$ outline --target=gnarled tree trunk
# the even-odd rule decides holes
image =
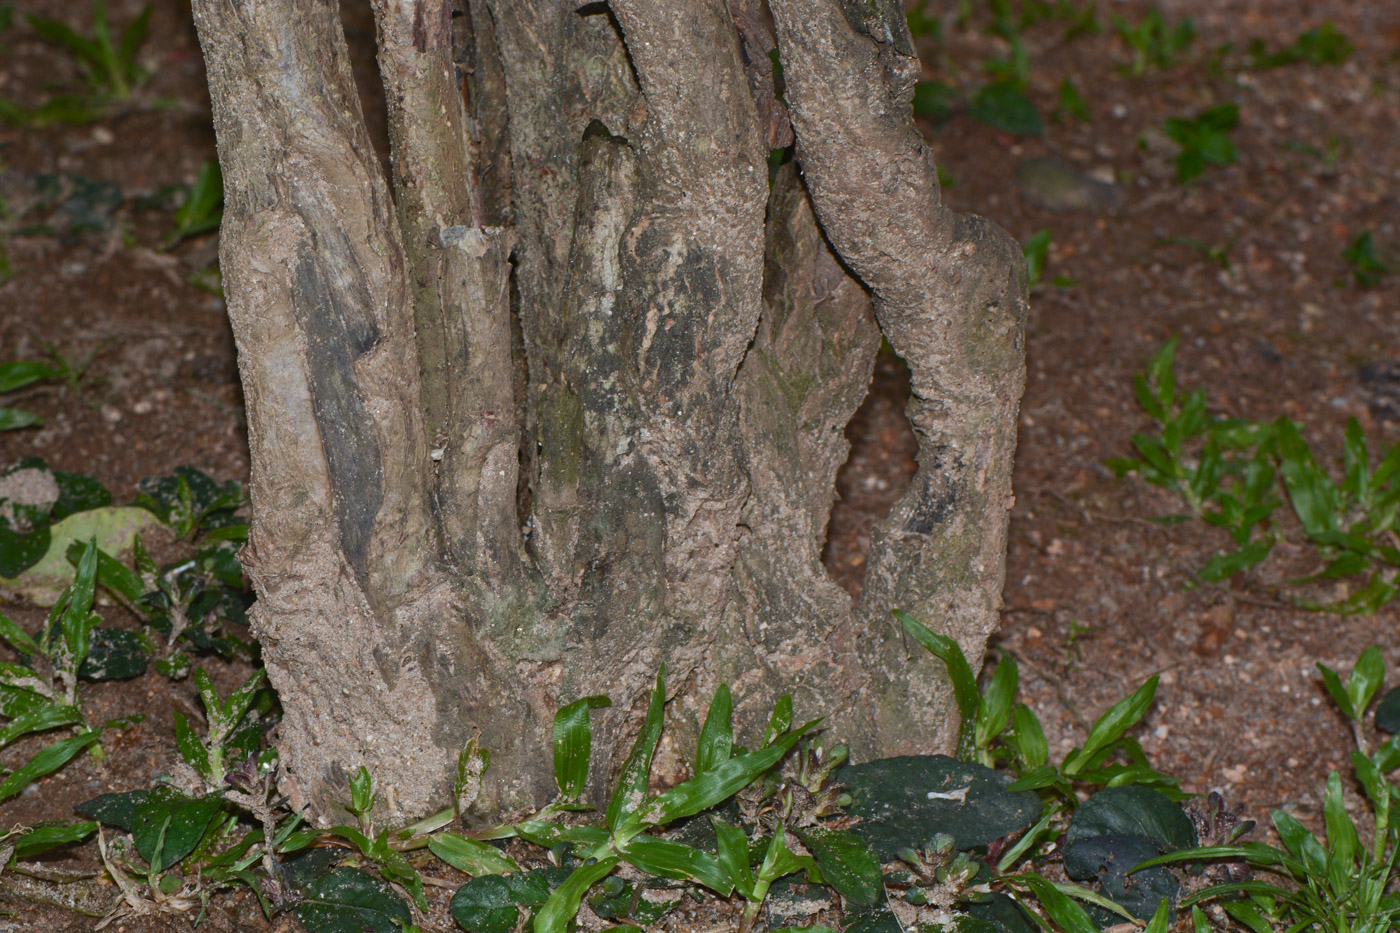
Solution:
[[[667,664],[674,722],[692,734],[714,685],[731,683],[741,723],[755,724],[779,694],[791,691],[801,715],[823,715],[859,756],[948,747],[957,721],[940,667],[890,622],[895,606],[956,637],[975,665],[997,624],[1018,397],[1022,389],[1026,280],[1019,247],[990,222],[941,207],[934,163],[910,116],[918,64],[898,3],[821,0],[621,0],[577,6],[549,0],[374,0],[393,154],[392,179],[383,176],[364,127],[334,0],[194,0],[208,67],[226,188],[221,261],[248,404],[254,522],[245,562],[259,595],[253,621],[286,713],[279,738],[289,787],[327,812],[354,768],[367,763],[405,816],[445,797],[458,751],[474,736],[493,753],[486,805],[539,803],[551,790],[547,735],[556,705],[601,692],[619,701],[598,727],[623,739],[659,665]],[[853,603],[819,562],[847,423],[864,395],[882,333],[911,366],[920,463],[910,491],[874,531],[863,598]],[[768,154],[793,140],[796,157],[770,177]],[[783,66],[779,98],[768,53],[776,45]]]

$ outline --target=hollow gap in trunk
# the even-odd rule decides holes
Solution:
[[[387,123],[387,112],[382,79],[377,60],[376,28],[370,0],[343,0],[340,4],[340,16],[350,55],[352,70],[367,130],[386,178],[390,172],[390,146]]]
[[[907,491],[916,468],[917,441],[904,411],[910,397],[910,370],[885,342],[880,349],[868,394],[844,432],[852,450],[836,477],[837,500],[832,510],[822,557],[826,570],[853,596],[861,595],[871,529]]]

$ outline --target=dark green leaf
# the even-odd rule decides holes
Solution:
[[[125,832],[131,832],[134,824],[137,806],[147,798],[151,791],[143,790],[105,794],[82,803],[74,807],[75,812],[94,820],[117,828]]]
[[[340,867],[322,876],[314,882],[296,908],[297,917],[310,933],[401,933],[404,925],[414,919],[409,905],[388,882],[378,879],[357,868]]]
[[[1164,867],[1150,868],[1128,874],[1134,867],[1160,854],[1163,846],[1158,840],[1136,835],[1109,834],[1082,838],[1066,846],[1063,857],[1066,874],[1073,879],[1083,881],[1099,881],[1104,893],[1139,920],[1153,917],[1160,901],[1174,901],[1178,885],[1170,871]]]
[[[1372,645],[1365,649],[1354,667],[1347,681],[1346,688],[1353,709],[1359,716],[1364,714],[1380,688],[1384,677],[1385,665],[1383,656],[1378,646]]]
[[[97,479],[85,475],[53,470],[53,477],[59,488],[59,497],[54,504],[51,519],[55,523],[77,513],[106,507],[112,504],[113,498],[109,490]]]
[[[814,857],[824,880],[847,900],[853,903],[871,905],[883,902],[884,890],[880,862],[866,842],[849,831],[819,827],[805,830],[796,828],[795,832]]]
[[[0,393],[12,392],[38,381],[60,379],[60,374],[50,365],[39,361],[17,360],[0,364]]]
[[[721,865],[726,872],[732,885],[744,898],[752,898],[754,889],[754,878],[752,870],[748,837],[745,831],[713,816],[711,820],[716,834],[718,858]]]
[[[1375,710],[1374,719],[1376,727],[1386,732],[1393,734],[1400,733],[1400,687],[1390,689],[1383,697]]]
[[[116,628],[97,628],[90,633],[87,656],[78,670],[80,676],[96,681],[127,680],[143,674],[147,668],[149,648],[146,638],[140,633]]]
[[[31,426],[42,425],[42,419],[30,412],[14,408],[0,407],[0,432],[16,430]]]
[[[974,763],[962,762],[947,756],[910,756],[884,759],[841,768],[834,776],[852,798],[846,812],[862,819],[850,831],[870,844],[881,861],[892,860],[900,848],[926,846],[940,833],[952,836],[959,850],[980,847],[1032,825],[1041,815],[1042,805],[1035,792],[1008,792],[1011,776]]]
[[[1337,673],[1320,662],[1316,662],[1316,666],[1320,673],[1326,689],[1344,715],[1352,719],[1359,719],[1362,711],[1358,711],[1353,707],[1351,698]]]
[[[1130,785],[1105,788],[1094,794],[1076,810],[1066,834],[1067,844],[1102,835],[1115,835],[1147,837],[1168,848],[1186,848],[1197,844],[1193,826],[1179,806],[1160,793],[1150,788]]]
[[[214,794],[191,799],[170,785],[157,785],[134,809],[132,835],[138,852],[157,873],[178,863],[192,852],[223,807],[221,798]]]
[[[52,538],[48,524],[44,524],[30,532],[21,534],[6,526],[0,525],[0,577],[17,577],[42,559],[49,549]]]
[[[1004,133],[1026,136],[1039,136],[1044,134],[1044,122],[1037,108],[1014,82],[1002,81],[987,85],[977,91],[968,102],[968,114],[974,119]]]

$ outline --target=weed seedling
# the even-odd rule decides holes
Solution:
[[[1249,45],[1250,67],[1261,70],[1276,68],[1299,63],[1304,63],[1321,66],[1341,64],[1348,60],[1354,51],[1354,45],[1328,21],[1315,28],[1302,33],[1292,44],[1275,52],[1269,52],[1263,40],[1255,39]]]
[[[1378,256],[1371,231],[1363,231],[1341,254],[1352,269],[1354,284],[1360,288],[1370,288],[1378,286],[1391,270],[1389,265]]]
[[[1024,245],[1023,251],[1027,264],[1029,287],[1035,289],[1041,285],[1045,266],[1052,240],[1051,232],[1047,229],[1043,229],[1028,239]],[[1075,280],[1064,275],[1058,275],[1049,283],[1058,288],[1069,288],[1076,284]]]
[[[101,98],[122,101],[129,99],[134,88],[147,78],[136,59],[147,32],[152,8],[148,3],[114,42],[108,20],[105,0],[92,0],[93,28],[91,36],[85,36],[62,22],[37,16],[28,16],[29,25],[41,36],[67,49],[75,58],[91,90]]]
[[[1229,133],[1236,128],[1239,118],[1239,106],[1231,103],[1207,109],[1193,119],[1171,118],[1165,122],[1165,132],[1181,148],[1176,161],[1177,176],[1180,184],[1186,184],[1202,174],[1208,165],[1222,166],[1237,163],[1238,157]]]
[[[1182,55],[1195,40],[1197,33],[1193,21],[1187,17],[1174,25],[1169,24],[1158,7],[1151,7],[1137,23],[1131,23],[1116,15],[1112,16],[1113,28],[1118,35],[1133,51],[1134,59],[1127,69],[1132,76],[1140,76],[1151,70],[1167,69],[1175,66]]]
[[[39,382],[59,380],[60,375],[54,367],[45,363],[34,361],[19,360],[0,364],[0,395],[14,392]],[[27,411],[0,406],[0,432],[41,425],[43,421],[36,415]]]
[[[190,237],[218,228],[221,222],[223,194],[221,172],[218,162],[206,161],[200,165],[195,182],[184,190],[183,202],[175,214],[175,227],[165,235],[164,245],[167,249]]]

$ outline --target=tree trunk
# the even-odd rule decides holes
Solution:
[[[288,790],[325,816],[345,795],[345,776],[366,763],[405,817],[445,798],[458,752],[475,736],[493,755],[483,807],[538,804],[552,793],[548,740],[554,708],[586,694],[610,694],[597,746],[619,755],[659,665],[667,664],[676,773],[714,686],[732,684],[740,726],[754,727],[782,692],[862,756],[949,748],[957,723],[941,668],[890,621],[897,606],[957,638],[975,667],[998,622],[1018,397],[1022,389],[1026,278],[1018,245],[990,222],[942,208],[932,158],[910,117],[918,67],[899,4],[827,0],[626,0],[579,5],[537,0],[374,0],[393,154],[393,179],[384,179],[365,131],[334,0],[194,0],[208,68],[226,192],[220,257],[248,406],[254,522],[245,562],[258,594],[253,622],[286,713],[279,739]],[[864,396],[882,333],[911,366],[920,464],[911,489],[874,531],[863,598],[854,604],[819,562],[848,420]],[[796,131],[796,158],[769,176],[768,156]],[[780,99],[769,59],[775,40],[783,66]]]

